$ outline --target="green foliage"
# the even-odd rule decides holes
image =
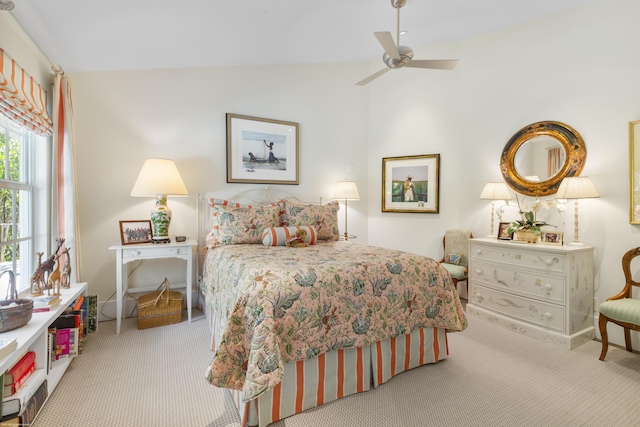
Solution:
[[[13,227],[8,226],[13,222],[13,215],[15,209],[16,220],[16,224],[19,220],[19,202],[20,192],[8,188],[0,187],[0,225],[0,261],[11,261],[13,257],[12,249],[12,245],[4,245],[3,243],[15,239]],[[0,180],[11,181],[19,181],[20,177],[20,145],[18,141],[12,140],[6,141],[6,135],[0,132]],[[15,194],[15,207],[13,199]]]
[[[530,211],[523,211],[520,204],[520,201],[516,194],[516,198],[518,205],[521,219],[513,222],[509,225],[507,232],[510,234],[516,231],[521,230],[529,230],[538,236],[541,232],[541,226],[550,225],[543,221],[536,220],[536,212],[541,207],[541,202],[539,199]]]

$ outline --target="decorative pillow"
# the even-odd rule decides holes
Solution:
[[[287,201],[285,205],[286,226],[314,226],[317,230],[318,240],[339,240],[339,234],[337,213],[339,209],[339,202],[331,202],[325,205],[309,205],[292,203]]]
[[[458,265],[459,265],[462,258],[462,255],[453,253],[450,253],[445,256],[445,258],[444,262],[449,264]]]
[[[218,230],[219,228],[218,211],[215,207],[221,206],[225,206],[239,208],[263,208],[271,206],[279,206],[281,219],[278,225],[282,225],[282,218],[284,218],[284,208],[280,201],[263,206],[255,207],[249,204],[236,203],[225,199],[213,198],[209,198],[209,204],[212,208],[212,215],[210,223],[211,229],[210,233],[206,237],[206,243],[207,247],[214,247],[218,242],[219,234]]]
[[[307,233],[304,241],[309,245],[314,245],[316,242],[317,232],[314,226],[293,226],[291,227],[272,227],[265,229],[262,234],[262,244],[265,246],[285,246],[287,239],[293,237],[298,229],[304,229]]]
[[[262,231],[266,228],[278,226],[280,222],[280,206],[271,206],[255,208],[246,207],[233,207],[221,205],[212,208],[217,211],[218,223],[218,231],[217,244],[230,244],[261,243]]]

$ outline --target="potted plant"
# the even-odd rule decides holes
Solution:
[[[536,213],[542,206],[554,202],[544,202],[540,199],[536,200],[536,204],[531,208],[525,207],[525,211],[521,206],[520,201],[516,193],[516,198],[521,219],[515,221],[510,224],[508,230],[509,234],[513,233],[517,236],[517,240],[533,243],[537,242],[539,236],[541,232],[541,227],[549,224],[543,221],[538,221],[536,218]]]

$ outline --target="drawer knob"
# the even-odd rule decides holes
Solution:
[[[482,270],[478,269],[476,269],[475,272],[477,275],[482,275]]]
[[[482,251],[479,249],[477,249],[476,252],[478,255],[482,254]]]
[[[546,284],[544,285],[546,286],[544,286],[546,290],[552,290],[552,285],[548,283]]]
[[[544,313],[544,318],[547,319],[551,319],[552,317],[551,313],[547,312]]]
[[[547,266],[551,266],[553,264],[553,260],[551,259],[546,259],[544,262]]]

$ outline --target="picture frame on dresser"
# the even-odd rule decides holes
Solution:
[[[294,122],[248,116],[226,113],[227,155],[227,183],[236,183],[290,184],[299,185],[299,124]]]
[[[544,245],[548,245],[563,246],[563,232],[546,231],[542,231],[540,234],[539,243]]]
[[[124,245],[148,243],[152,243],[153,234],[150,220],[119,220],[121,243]]]
[[[439,213],[439,154],[420,155],[382,158],[382,212],[438,213]]]
[[[497,239],[502,240],[512,240],[513,238],[513,233],[508,233],[508,230],[511,223],[507,222],[500,222],[498,228]]]

